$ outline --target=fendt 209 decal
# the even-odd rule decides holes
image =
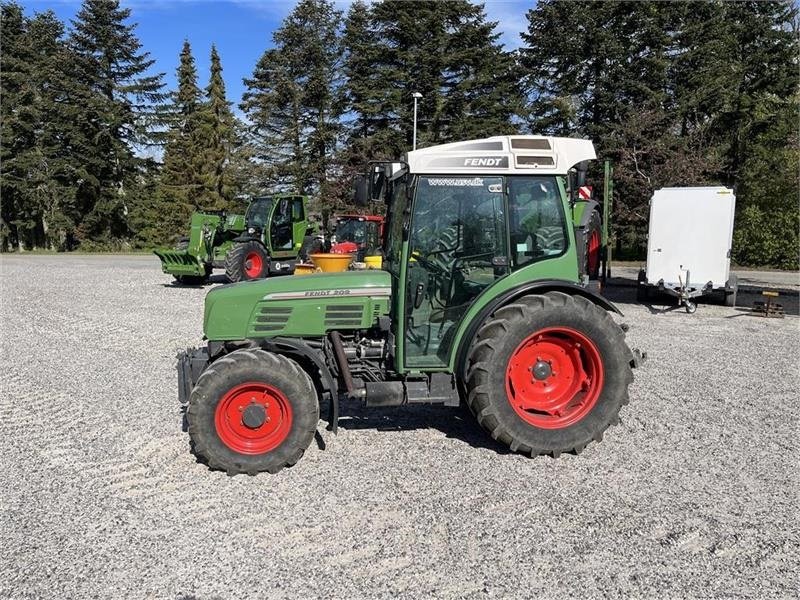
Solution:
[[[304,299],[326,297],[339,297],[343,296],[352,297],[376,296],[383,297],[387,297],[391,295],[391,287],[375,287],[373,288],[349,288],[322,290],[312,290],[293,292],[279,292],[267,294],[263,297],[263,300],[277,300]]]

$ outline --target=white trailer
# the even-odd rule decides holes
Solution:
[[[693,298],[714,293],[729,306],[735,305],[738,286],[735,275],[730,273],[730,263],[735,203],[733,190],[723,187],[688,187],[684,188],[664,188],[656,190],[650,204],[648,243],[646,268],[640,271],[638,281],[638,298],[645,301],[654,289],[678,298],[679,306],[684,305],[689,314],[697,310]]]

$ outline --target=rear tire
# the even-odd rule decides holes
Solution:
[[[225,268],[228,278],[233,282],[265,278],[269,272],[269,256],[261,243],[253,241],[236,244],[228,252],[225,259]]]
[[[194,452],[212,468],[226,471],[230,475],[245,473],[252,475],[265,471],[273,474],[297,462],[312,442],[319,419],[319,404],[315,388],[307,373],[295,362],[287,357],[257,349],[236,351],[216,361],[203,372],[192,391],[187,411],[188,429]]]
[[[624,333],[607,312],[583,297],[551,292],[546,294],[525,296],[498,310],[481,326],[469,354],[466,385],[468,405],[480,424],[495,439],[509,446],[512,451],[534,455],[549,454],[557,458],[562,452],[581,452],[591,441],[600,441],[606,428],[618,422],[620,407],[628,403],[628,386],[632,381],[631,354],[624,340]]]

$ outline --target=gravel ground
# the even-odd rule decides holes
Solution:
[[[649,353],[649,361],[639,370],[620,424],[580,455],[532,459],[503,452],[463,411],[433,407],[369,410],[347,403],[338,437],[319,427],[319,437],[297,466],[275,476],[229,477],[198,464],[190,453],[176,396],[175,351],[200,342],[203,298],[208,288],[174,288],[150,256],[16,256],[0,258],[2,345],[0,349],[0,597],[117,598],[494,597],[530,598],[655,597],[798,597],[798,432],[800,351],[797,274],[747,274],[752,298],[763,286],[779,286],[790,315],[783,319],[756,318],[743,309],[701,304],[696,314],[635,304],[630,279],[609,290],[631,326],[628,340]],[[635,275],[635,269],[619,269],[615,276]]]

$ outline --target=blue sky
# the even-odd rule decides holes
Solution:
[[[244,90],[242,78],[250,76],[258,59],[271,44],[271,35],[296,3],[284,0],[122,0],[122,4],[132,9],[131,20],[138,23],[136,32],[144,48],[156,60],[155,71],[166,73],[165,81],[171,89],[174,84],[178,57],[184,38],[189,38],[198,66],[200,86],[207,84],[210,47],[215,42],[221,57],[229,100],[238,103]],[[498,22],[497,30],[507,49],[516,48],[521,44],[519,34],[526,26],[525,13],[535,4],[535,0],[487,0],[485,6],[490,19]],[[19,0],[28,13],[52,9],[62,21],[69,23],[80,7],[80,0]],[[336,0],[339,8],[345,11],[351,2],[344,0]]]

